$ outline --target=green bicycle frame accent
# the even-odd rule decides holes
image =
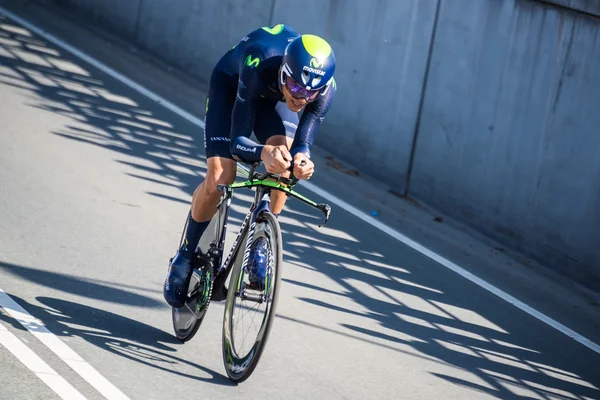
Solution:
[[[276,176],[262,177],[264,179],[256,179],[253,166],[249,173],[249,180],[242,182],[237,182],[230,185],[217,185],[219,189],[224,195],[218,205],[219,208],[224,200],[232,198],[235,189],[258,187],[265,188],[269,190],[277,190],[281,191],[322,212],[324,216],[324,221],[317,226],[321,227],[327,223],[329,219],[331,211],[331,207],[327,204],[320,204],[313,201],[293,190],[292,187],[296,185],[298,181],[291,180],[287,179],[283,182],[274,179],[280,179]]]
[[[249,188],[260,186],[266,187],[284,192],[290,196],[294,197],[303,202],[313,207],[318,208],[319,205],[315,202],[287,187],[278,182],[273,181],[269,179],[263,180],[256,180],[241,182],[234,183],[230,186],[232,189]]]

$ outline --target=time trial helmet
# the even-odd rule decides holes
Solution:
[[[300,97],[313,97],[321,89],[330,84],[331,84],[335,70],[335,56],[332,48],[325,40],[318,36],[309,34],[299,36],[294,39],[287,45],[283,55],[280,76],[280,83],[287,86],[288,89],[295,98],[297,93]]]

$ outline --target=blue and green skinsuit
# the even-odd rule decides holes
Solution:
[[[280,24],[273,27],[259,28],[246,36],[220,59],[212,72],[206,105],[204,143],[207,158],[218,157],[242,160],[246,162],[259,162],[263,146],[271,136],[280,135],[294,138],[290,152],[293,156],[299,152],[304,152],[308,157],[317,131],[332,103],[336,90],[335,81],[321,89],[316,100],[306,105],[301,118],[287,107],[282,93],[279,88],[279,70],[285,49],[289,42],[300,35],[289,26]],[[184,244],[180,250],[187,259],[191,257],[200,238],[209,222],[194,221],[190,214]],[[261,145],[250,139],[252,131]]]
[[[316,100],[307,104],[301,118],[294,112],[288,109],[279,87],[279,70],[287,43],[300,35],[288,25],[279,24],[272,27],[259,28],[246,36],[222,57],[212,72],[206,107],[204,144],[207,158],[213,157],[238,158],[247,162],[259,162],[263,146],[249,139],[253,130],[259,142],[265,144],[269,137],[276,135],[284,135],[294,139],[291,149],[292,156],[300,151],[310,156],[310,150],[317,131],[327,112],[334,98],[336,89],[335,82],[322,88]]]

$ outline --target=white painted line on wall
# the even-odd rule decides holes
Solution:
[[[83,400],[87,399],[46,363],[34,352],[29,348],[3,325],[0,323],[0,345],[4,346],[9,351],[52,390],[63,399],[68,400]]]
[[[485,281],[440,255],[371,217],[341,199],[309,182],[303,181],[299,183],[309,190],[341,208],[360,219],[449,269],[475,284],[513,305],[526,313],[575,340],[590,349],[600,354],[600,346],[560,323],[522,302],[505,292]],[[0,11],[30,30],[109,75],[189,121],[198,126],[204,128],[204,124],[202,120],[179,107],[90,56],[50,34],[45,32],[10,12],[0,7]]]
[[[13,300],[13,299],[0,288],[0,305],[10,316],[16,320],[78,374],[106,398],[112,400],[129,400],[128,397],[112,384],[61,340],[49,331],[40,320],[35,318]]]

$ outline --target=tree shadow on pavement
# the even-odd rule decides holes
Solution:
[[[498,398],[596,398],[600,396],[600,373],[593,360],[581,360],[573,364],[572,350],[581,350],[581,345],[500,300],[486,291],[463,279],[412,249],[398,243],[372,227],[352,230],[353,221],[342,217],[332,220],[329,230],[320,235],[310,234],[314,229],[314,219],[296,216],[281,225],[288,231],[286,247],[289,263],[313,273],[303,279],[283,279],[288,284],[305,289],[305,294],[298,297],[312,314],[319,313],[319,308],[333,311],[331,324],[323,330],[339,333],[372,343],[386,343],[386,348],[402,352],[408,346],[424,356],[467,371],[479,379],[466,379],[433,371],[432,375],[461,386],[487,393]],[[335,281],[336,291],[318,283]],[[554,338],[562,344],[567,343],[564,348],[557,348],[553,342]],[[535,333],[543,330],[549,337],[541,337]],[[304,321],[294,320],[300,324],[313,325]],[[333,329],[335,325],[342,327],[342,331]]]
[[[57,290],[87,298],[100,300],[113,303],[133,306],[138,307],[149,308],[166,307],[163,303],[147,296],[136,293],[134,291],[148,292],[148,288],[125,286],[120,284],[108,282],[102,282],[92,279],[59,273],[31,267],[17,265],[0,261],[0,269],[21,279],[25,279],[35,284],[42,285]]]
[[[115,156],[115,161],[126,168],[125,175],[159,185],[154,190],[144,192],[150,196],[189,205],[190,201],[160,192],[166,189],[179,191],[185,197],[191,196],[206,172],[206,159],[204,154],[203,129],[181,117],[173,118],[173,113],[161,105],[91,67],[82,64],[71,55],[56,48],[25,29],[8,23],[3,25],[4,38],[0,37],[0,85],[12,86],[31,91],[26,105],[66,117],[71,121],[52,134],[74,141],[110,150]],[[242,216],[232,210],[233,218]]]
[[[79,303],[48,297],[39,297],[35,299],[45,306],[41,307],[31,304],[18,297],[11,294],[11,297],[33,316],[41,321],[47,329],[58,337],[73,338],[80,338],[97,347],[137,363],[171,374],[198,381],[227,386],[237,386],[225,376],[203,366],[174,355],[177,350],[171,346],[182,345],[177,339],[163,331],[138,321],[106,311]],[[15,320],[0,313],[0,319],[20,330],[25,329]],[[36,323],[28,320],[28,327]]]
[[[0,84],[31,90],[28,105],[69,118],[71,122],[53,134],[72,140],[101,147],[129,157],[118,159],[120,163],[132,169],[130,176],[177,188],[190,196],[200,182],[205,169],[203,150],[203,132],[201,128],[181,118],[176,125],[168,121],[172,113],[157,103],[141,95],[134,90],[110,79],[103,73],[92,68],[82,67],[69,55],[51,46],[23,28],[11,25],[6,19],[3,32],[8,35],[0,40]]]
[[[302,306],[315,314],[327,310],[328,323],[319,324],[284,316],[279,316],[314,329],[362,340],[390,351],[390,358],[407,348],[417,355],[468,373],[471,379],[430,371],[431,376],[503,399],[521,398],[568,399],[600,398],[600,391],[591,382],[598,384],[600,371],[592,361],[573,360],[570,352],[580,346],[499,300],[420,254],[334,207],[331,223],[321,229],[314,229],[320,218],[291,200],[280,219],[284,235],[284,258],[294,278],[284,277],[284,289],[301,288],[303,294],[297,297]],[[55,134],[67,139],[101,147],[124,157],[116,160],[134,171],[126,173],[132,178],[145,180],[191,195],[205,170],[200,128],[180,118],[134,91],[109,79],[103,74],[76,61],[70,56],[17,27],[4,31],[0,43],[0,84],[31,90],[31,105],[70,118],[70,123]],[[68,333],[82,337],[95,345],[129,358],[136,354],[151,366],[165,369],[169,362],[186,362],[158,351],[157,345],[166,335],[154,328],[111,313],[78,304],[45,297],[39,299],[49,309],[28,308],[57,332],[62,332],[66,321],[72,319],[85,328],[67,328]],[[103,296],[94,286],[84,282],[60,283],[73,277],[42,276],[42,283],[64,291],[80,290],[79,295]],[[112,293],[126,304],[152,306],[155,302],[124,293]],[[6,270],[31,280],[38,272],[26,267],[3,265]],[[238,196],[236,202],[241,208],[232,209],[232,220],[239,222],[249,197]],[[183,200],[155,191],[147,194],[174,201]],[[141,344],[134,341],[144,337],[153,339]],[[166,366],[157,367],[151,360],[157,359]],[[544,328],[546,338],[535,334]],[[90,290],[75,289],[79,284]],[[553,340],[565,346],[556,347]]]

